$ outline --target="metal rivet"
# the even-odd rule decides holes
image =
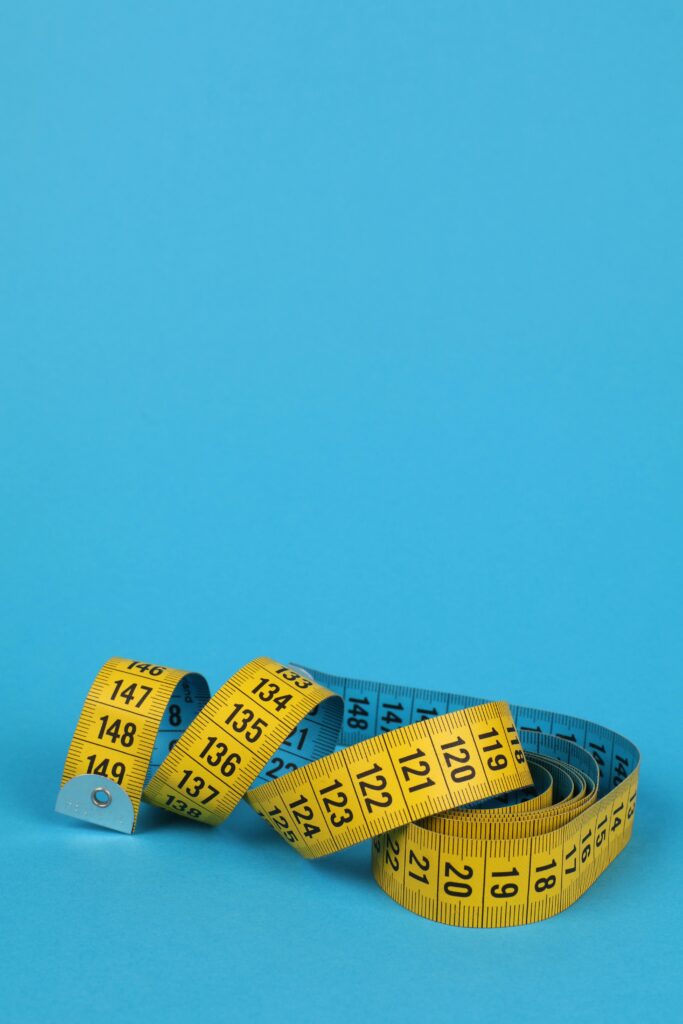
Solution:
[[[103,787],[98,787],[92,791],[91,796],[92,803],[98,808],[103,809],[109,806],[112,802],[112,795],[110,791]]]

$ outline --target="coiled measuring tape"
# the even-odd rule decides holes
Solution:
[[[582,719],[446,693],[354,680],[259,657],[241,669],[211,697],[203,676],[117,657],[104,664],[88,694],[67,758],[56,810],[124,832],[133,832],[141,799],[204,824],[217,825],[227,817],[242,797],[300,854],[311,859],[372,838],[372,873],[382,889],[401,905],[434,921],[467,926],[491,927],[540,921],[566,908],[586,890],[629,841],[635,809],[639,761],[638,749],[618,734]]]

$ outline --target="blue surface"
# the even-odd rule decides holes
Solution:
[[[539,3],[3,4],[0,40],[0,276],[4,716],[2,749],[2,999],[4,1024],[99,1021],[350,1020],[362,1009],[372,1020],[642,1020],[670,1012],[679,997],[681,921],[678,721],[681,709],[682,171],[683,12],[672,2],[552,5]],[[349,674],[474,692],[587,716],[624,732],[642,747],[644,761],[633,843],[579,904],[545,924],[496,932],[471,932],[433,925],[396,907],[371,881],[367,846],[314,865],[298,859],[245,807],[213,833],[147,809],[134,839],[73,824],[52,811],[64,756],[86,690],[101,661],[114,653],[203,671],[215,688],[237,665],[262,652]]]

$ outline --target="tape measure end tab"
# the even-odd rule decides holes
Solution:
[[[135,819],[134,808],[129,796],[119,784],[104,776],[87,774],[76,776],[64,784],[58,793],[55,810],[59,813],[113,830],[130,835],[134,831]]]

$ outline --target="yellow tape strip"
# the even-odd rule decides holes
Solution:
[[[226,818],[285,741],[306,720],[309,729],[318,726],[313,757],[335,747],[341,722],[342,702],[339,696],[279,663],[267,658],[258,658],[243,667],[220,689],[190,725],[145,789],[145,799],[156,805],[210,825],[217,825]],[[326,713],[319,721],[314,721],[319,708]]]
[[[354,745],[247,793],[248,803],[304,857],[318,857],[435,813],[531,784],[531,776],[507,704],[498,702],[465,709],[401,728]]]
[[[196,674],[121,658],[111,658],[99,671],[85,701],[66,759],[62,780],[63,785],[79,775],[90,774],[109,778],[122,787],[131,799],[136,822],[146,776],[183,732],[184,726],[209,699],[209,689],[205,679]]]

